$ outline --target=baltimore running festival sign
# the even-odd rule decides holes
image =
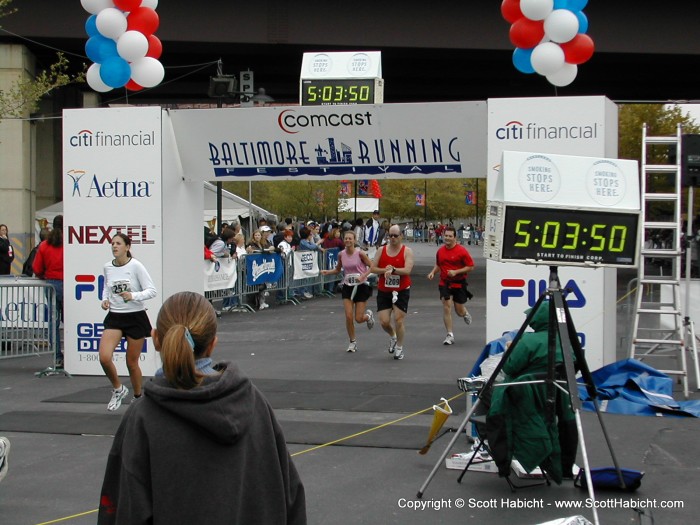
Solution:
[[[190,180],[251,180],[318,179],[339,177],[350,180],[364,178],[483,178],[486,147],[486,104],[482,102],[453,102],[449,103],[284,107],[202,110],[171,110],[170,115],[185,176]]]

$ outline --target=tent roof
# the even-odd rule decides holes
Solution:
[[[237,217],[246,218],[249,216],[249,211],[252,211],[254,217],[262,217],[277,222],[277,216],[261,207],[254,204],[250,204],[249,201],[233,193],[226,190],[222,190],[222,214],[224,220],[231,220],[239,218]],[[217,189],[216,185],[208,182],[204,182],[204,206],[205,216],[216,216],[217,206],[216,199]]]

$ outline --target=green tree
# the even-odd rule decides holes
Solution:
[[[700,133],[700,128],[689,114],[683,112],[679,106],[675,105],[653,104],[624,104],[619,107],[618,135],[619,139],[618,146],[618,154],[619,158],[631,159],[641,161],[642,133],[643,125],[647,124],[647,135],[652,136],[672,136],[676,134],[678,124],[682,125],[684,133]],[[662,163],[667,159],[667,147],[653,152],[650,161]]]
[[[56,89],[77,81],[83,81],[84,74],[72,75],[68,71],[69,62],[62,53],[58,53],[56,62],[32,79],[21,79],[13,83],[8,89],[0,90],[0,121],[4,118],[16,118],[25,116],[36,110],[41,99]],[[12,0],[0,0],[0,18],[7,16],[15,12],[16,8],[10,7]]]

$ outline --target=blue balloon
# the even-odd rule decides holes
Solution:
[[[586,6],[588,2],[588,0],[568,0],[568,9],[569,9],[574,12],[583,10]]]
[[[531,74],[536,73],[534,69],[531,62],[531,56],[534,48],[528,49],[519,48],[515,48],[512,58],[515,68],[519,71],[526,74]]]
[[[85,29],[88,36],[91,37],[99,35],[99,32],[96,25],[96,21],[97,15],[91,15],[86,21],[85,25]]]
[[[122,87],[127,84],[131,76],[131,67],[127,61],[118,56],[114,56],[106,59],[100,66],[100,77],[105,84],[113,88],[117,88]]]
[[[589,24],[587,17],[582,11],[575,11],[574,14],[577,18],[579,22],[579,26],[578,33],[585,34],[587,33]]]
[[[118,56],[117,47],[115,41],[98,34],[88,39],[85,45],[86,54],[93,62],[102,64],[107,59],[111,57]]]
[[[553,10],[554,9],[570,9],[569,6],[569,0],[554,0]]]

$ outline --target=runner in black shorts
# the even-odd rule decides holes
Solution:
[[[372,272],[378,275],[377,309],[380,322],[383,329],[390,337],[388,350],[394,359],[400,360],[405,358],[403,343],[405,333],[404,322],[410,297],[411,275],[414,262],[412,249],[402,244],[401,230],[398,225],[391,225],[388,231],[389,244],[379,248],[372,264]]]
[[[355,321],[359,324],[366,323],[368,329],[372,329],[375,323],[373,313],[370,309],[366,309],[366,304],[372,293],[372,289],[367,280],[370,273],[371,262],[365,253],[356,246],[356,235],[354,231],[349,230],[344,233],[343,240],[346,249],[339,251],[337,265],[333,270],[321,270],[322,275],[338,274],[342,271],[344,275],[341,293],[344,305],[346,329],[350,340],[346,352],[356,352],[358,348],[355,335]]]
[[[156,296],[156,289],[150,276],[142,263],[132,258],[130,250],[131,242],[128,236],[119,232],[112,238],[112,252],[115,258],[104,265],[105,284],[102,293],[102,308],[109,311],[104,321],[104,327],[99,346],[100,363],[113,388],[111,400],[108,405],[108,411],[117,410],[129,392],[128,388],[121,383],[113,358],[115,349],[124,337],[126,338],[126,364],[134,392],[134,397],[140,397],[142,378],[139,362],[145,339],[150,335],[152,329],[143,302]]]
[[[457,243],[456,230],[451,226],[447,226],[443,233],[444,245],[439,248],[436,254],[436,262],[432,270],[427,276],[429,280],[433,279],[436,273],[440,271],[439,292],[440,298],[443,304],[443,321],[448,334],[442,344],[447,345],[454,345],[454,337],[451,311],[453,306],[456,314],[464,320],[466,324],[471,324],[472,317],[464,305],[472,297],[467,287],[467,275],[474,267],[474,262],[466,248]]]

